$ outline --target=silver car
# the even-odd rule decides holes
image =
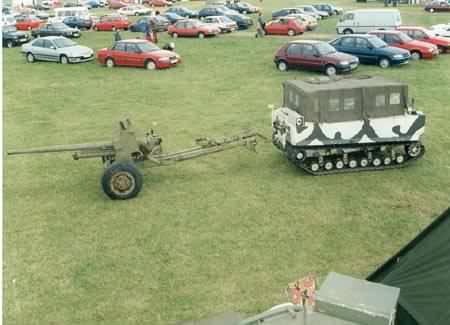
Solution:
[[[87,47],[78,45],[74,42],[64,37],[52,36],[35,39],[35,40],[29,43],[22,45],[21,51],[26,57],[27,62],[32,63],[37,60],[48,61],[53,61],[63,63],[61,64],[86,62],[94,59],[94,51]]]

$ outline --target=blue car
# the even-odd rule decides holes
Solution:
[[[148,30],[147,29],[150,24],[150,22],[154,22],[153,23],[156,28],[156,31],[160,32],[165,31],[167,31],[169,24],[169,20],[161,15],[157,15],[159,16],[146,16],[142,17],[139,19],[134,23],[129,25],[129,31],[134,32],[140,32],[144,33]]]
[[[169,24],[173,24],[176,23],[176,22],[187,18],[184,17],[179,15],[179,14],[172,12],[166,12],[160,15],[164,17],[171,23]]]
[[[329,42],[337,51],[351,54],[358,57],[361,63],[376,64],[383,68],[386,68],[392,65],[399,65],[408,63],[411,56],[409,51],[394,47],[388,46],[384,41],[373,35],[346,35]]]
[[[188,18],[197,18],[198,16],[198,12],[193,10],[191,10],[185,7],[179,6],[173,6],[175,7],[171,7],[166,10],[165,13],[175,13],[183,17]]]

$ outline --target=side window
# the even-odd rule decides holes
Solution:
[[[126,52],[132,53],[136,53],[137,52],[137,48],[135,44],[127,44],[126,47]]]
[[[345,111],[354,110],[355,108],[355,98],[351,97],[346,97],[348,98],[344,98],[343,103],[343,110]]]
[[[381,95],[376,95],[375,100],[375,106],[378,107],[384,107],[386,104],[386,99],[384,94],[379,94]]]
[[[125,44],[123,43],[116,43],[116,44],[113,49],[116,51],[125,51]]]
[[[355,45],[355,38],[349,37],[345,37],[347,38],[343,38],[340,42],[340,45],[346,47],[354,47]]]
[[[287,52],[287,54],[290,56],[297,56],[301,55],[302,51],[302,45],[298,44],[292,44],[288,47]]]
[[[33,41],[33,46],[38,47],[43,47],[44,43],[44,40],[40,39],[36,40],[34,43]]]
[[[304,44],[303,47],[302,52],[303,56],[311,57],[314,56],[315,52],[315,50],[313,46],[309,44]]]
[[[329,104],[328,111],[332,112],[336,112],[339,111],[339,105],[340,103],[339,98],[330,98],[329,100]]]
[[[368,41],[366,39],[362,38],[356,38],[356,47],[359,48],[368,48]]]
[[[52,42],[48,40],[44,40],[43,47],[46,48],[50,49],[53,45],[54,46]]]
[[[402,102],[401,101],[400,93],[392,93],[390,94],[389,103],[391,105],[398,105]]]
[[[421,31],[417,30],[414,32],[414,36],[413,38],[417,39],[421,39],[425,38],[426,34]]]
[[[398,42],[398,38],[395,35],[385,34],[384,37],[385,42],[388,44],[394,44]]]
[[[343,20],[353,20],[354,18],[354,14],[352,13],[347,13],[349,14],[345,14],[343,17]]]

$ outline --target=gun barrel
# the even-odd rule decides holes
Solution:
[[[113,144],[110,142],[99,142],[97,143],[76,144],[70,145],[58,145],[43,147],[32,148],[28,149],[12,150],[7,151],[7,155],[31,154],[40,154],[47,153],[66,152],[76,151],[95,150],[102,150],[109,151],[113,150]]]

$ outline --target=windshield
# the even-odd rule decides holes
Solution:
[[[148,42],[137,43],[138,48],[143,52],[150,52],[160,50],[160,48],[152,43]]]
[[[407,42],[411,42],[412,40],[409,36],[404,33],[400,33],[398,34],[400,39],[402,40],[400,41]]]
[[[371,37],[369,40],[370,44],[375,48],[379,48],[386,47],[387,45],[384,41],[377,37]]]
[[[51,26],[57,29],[66,29],[68,26],[63,23],[51,23],[53,24],[49,25],[49,27]]]
[[[59,48],[63,48],[67,47],[76,46],[76,43],[68,39],[64,38],[56,38],[58,39],[54,39],[54,42],[58,49]]]
[[[221,19],[223,22],[230,23],[228,22],[233,22],[233,20],[226,16],[221,16],[220,20]]]
[[[337,52],[334,47],[333,47],[327,43],[319,43],[315,45],[315,46],[320,55],[325,55],[332,54]]]

